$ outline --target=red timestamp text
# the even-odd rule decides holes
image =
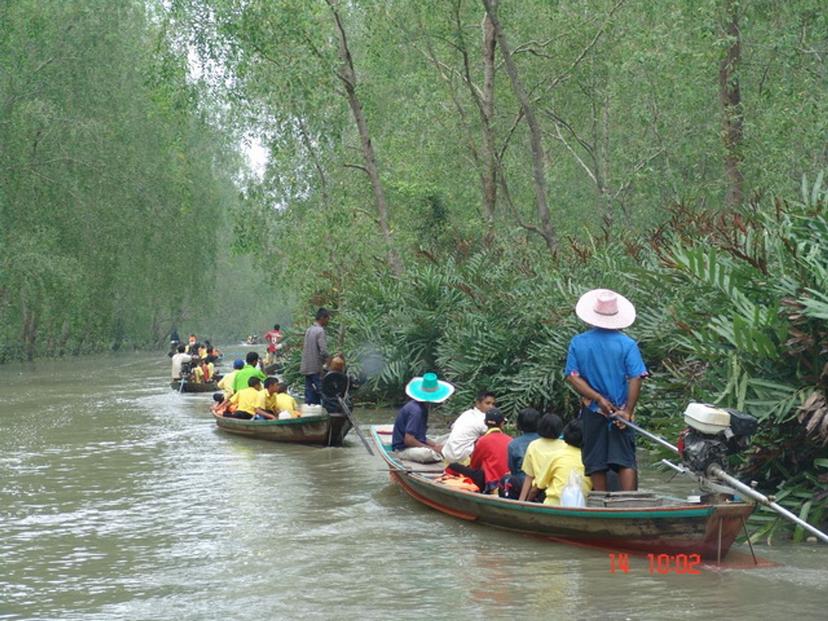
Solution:
[[[702,572],[697,568],[701,563],[701,558],[699,554],[657,554],[649,553],[647,557],[649,574],[654,575],[658,574],[665,575],[672,573],[680,575],[698,575]],[[610,573],[617,573],[628,574],[630,570],[629,559],[629,554],[623,553],[609,553]]]

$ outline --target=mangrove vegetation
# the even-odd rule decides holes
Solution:
[[[683,425],[680,414],[691,399],[747,410],[762,420],[752,451],[742,457],[741,471],[797,514],[817,525],[828,518],[828,184],[823,174],[828,165],[828,15],[818,0],[707,0],[649,3],[626,0],[427,0],[171,0],[163,2],[12,1],[0,7],[0,327],[3,358],[88,351],[128,341],[141,346],[159,342],[174,323],[249,305],[295,321],[294,344],[318,305],[334,310],[330,340],[367,379],[359,397],[369,402],[395,402],[410,376],[434,369],[458,386],[461,401],[483,387],[496,390],[507,413],[529,404],[574,415],[577,401],[561,379],[567,343],[580,326],[572,310],[580,294],[594,287],[614,288],[636,303],[639,315],[632,329],[650,370],[639,407],[640,423],[673,439]],[[247,136],[267,152],[263,175],[247,172],[237,145]],[[788,526],[762,511],[754,517],[754,537],[768,540]]]

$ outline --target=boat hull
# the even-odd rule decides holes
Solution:
[[[557,541],[600,547],[616,551],[662,554],[697,554],[705,560],[724,558],[743,526],[743,522],[756,507],[752,504],[740,502],[720,504],[683,504],[652,507],[572,508],[517,501],[460,490],[437,483],[430,477],[401,466],[374,432],[373,438],[389,467],[391,479],[413,498],[426,505],[454,517],[513,531],[544,537]]]
[[[237,435],[277,442],[324,446],[342,446],[345,437],[351,428],[350,420],[343,416],[326,414],[281,420],[254,421],[223,417],[213,412],[217,426],[222,430]]]
[[[218,387],[217,382],[198,383],[185,381],[182,388],[180,380],[172,380],[170,384],[171,388],[176,391],[192,393],[212,393],[218,391]]]

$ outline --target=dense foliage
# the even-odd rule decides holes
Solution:
[[[580,293],[596,286],[616,288],[636,302],[640,317],[631,332],[640,342],[653,376],[645,385],[640,414],[646,425],[673,436],[689,398],[747,409],[762,418],[762,432],[741,466],[794,510],[819,522],[826,506],[828,341],[826,193],[820,172],[828,167],[825,58],[828,53],[828,17],[818,0],[685,0],[667,3],[483,0],[197,0],[43,3],[21,0],[0,4],[0,295],[0,358],[64,349],[79,351],[124,341],[151,342],[184,317],[211,326],[210,315],[241,331],[250,308],[279,319],[324,305],[336,310],[332,343],[370,377],[362,398],[395,401],[410,376],[433,368],[460,386],[459,403],[483,386],[495,388],[509,412],[528,404],[573,412],[575,404],[560,375],[568,340],[581,328],[571,310]],[[241,135],[256,137],[270,155],[263,178],[239,174],[234,147]],[[270,280],[270,291],[257,286],[249,260]],[[217,254],[217,244],[249,258]],[[779,522],[769,520],[761,534],[772,534]]]
[[[800,187],[803,173],[815,174],[826,166],[825,58],[828,23],[818,3],[806,0],[783,4],[729,0],[672,3],[459,1],[439,2],[177,0],[170,11],[186,42],[234,77],[216,84],[258,128],[270,155],[265,180],[246,189],[246,222],[267,222],[267,226],[238,226],[238,243],[276,266],[274,282],[291,287],[306,314],[321,303],[337,310],[333,339],[370,377],[362,398],[395,401],[408,377],[432,368],[459,384],[461,403],[482,386],[495,388],[508,411],[529,404],[574,412],[575,404],[560,375],[569,338],[580,328],[571,310],[580,292],[598,286],[618,288],[640,306],[634,330],[653,373],[642,398],[641,420],[672,437],[681,424],[680,412],[690,398],[745,408],[763,419],[762,432],[744,466],[768,490],[785,483],[784,501],[803,515],[826,508],[825,448],[826,282],[825,193],[820,179]]]
[[[0,360],[137,345],[160,344],[173,326],[201,311],[212,298],[215,260],[222,241],[223,208],[238,202],[231,175],[238,167],[238,157],[225,135],[208,122],[209,112],[200,105],[196,86],[187,79],[187,61],[167,47],[160,24],[144,2],[75,1],[49,2],[18,0],[0,3],[0,326]]]

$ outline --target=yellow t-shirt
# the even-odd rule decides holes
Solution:
[[[257,408],[265,409],[265,401],[266,391],[261,391],[251,387],[242,389],[230,397],[230,403],[239,405],[237,410],[251,414],[255,414]]]
[[[570,445],[564,443],[564,447],[554,455],[544,471],[534,481],[534,486],[547,491],[544,504],[555,505],[560,505],[560,497],[569,480],[570,474],[573,470],[578,471],[582,478],[582,491],[585,497],[591,489],[591,480],[584,473],[581,450]]]
[[[218,388],[224,391],[225,398],[228,398],[233,395],[233,382],[236,374],[239,370],[235,370],[222,377],[222,378],[218,383]]]
[[[275,407],[273,411],[277,414],[282,411],[287,411],[294,414],[298,409],[295,399],[287,393],[283,393],[278,393],[274,395],[275,399],[274,402]]]
[[[522,465],[522,471],[528,475],[536,478],[543,474],[553,457],[567,445],[563,440],[546,438],[541,437],[531,442],[527,448]],[[536,482],[535,487],[539,487]]]

